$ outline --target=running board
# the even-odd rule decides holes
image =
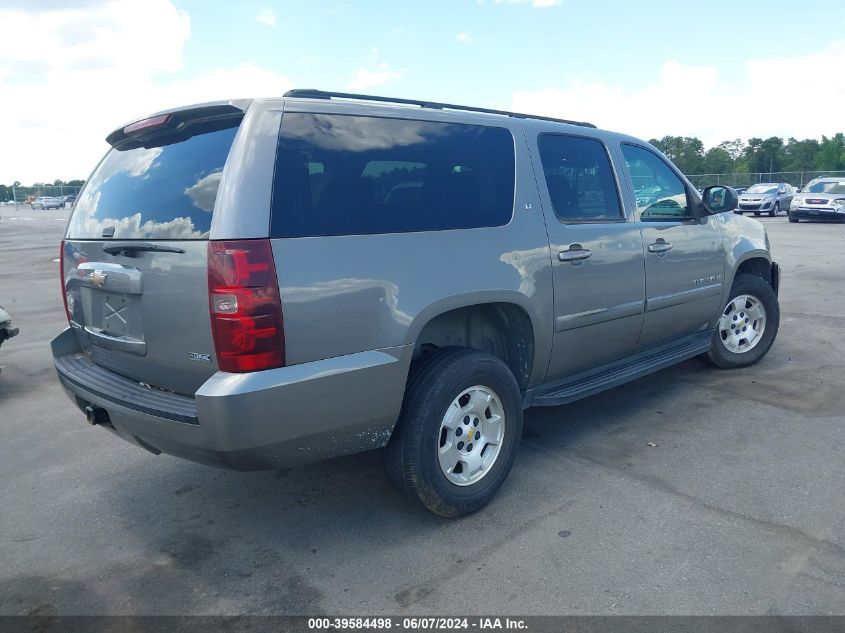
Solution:
[[[645,353],[634,358],[616,362],[597,372],[592,371],[587,375],[576,376],[565,381],[539,387],[525,394],[524,407],[537,406],[555,406],[568,403],[612,388],[702,354],[709,350],[713,331],[705,331],[688,338],[682,343]]]

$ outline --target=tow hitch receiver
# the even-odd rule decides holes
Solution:
[[[90,425],[97,425],[110,424],[110,421],[108,413],[105,409],[91,405],[85,407],[86,420]]]

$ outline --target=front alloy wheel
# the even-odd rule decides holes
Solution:
[[[771,348],[778,331],[780,313],[777,295],[768,280],[758,275],[747,273],[739,273],[734,279],[728,301],[720,316],[711,341],[710,349],[704,356],[705,360],[718,367],[728,369],[749,366],[759,361]]]
[[[758,298],[748,294],[742,294],[728,303],[720,319],[719,326],[719,337],[725,348],[734,353],[745,353],[753,349],[760,341],[765,331],[766,323],[766,310]]]

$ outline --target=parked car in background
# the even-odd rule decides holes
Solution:
[[[582,123],[420,101],[297,90],[277,99],[239,100],[179,108],[119,128],[106,137],[111,149],[93,173],[75,207],[63,242],[60,270],[68,327],[51,342],[55,367],[63,388],[88,420],[155,454],[163,452],[222,467],[251,470],[285,467],[382,447],[386,472],[395,487],[439,516],[462,516],[487,504],[509,473],[520,444],[524,408],[566,404],[699,355],[721,369],[745,368],[763,358],[779,329],[778,275],[763,224],[731,213],[738,200],[730,187],[707,187],[701,197],[672,163],[649,143]]]
[[[795,196],[789,209],[789,221],[795,223],[802,219],[826,219],[845,220],[845,178],[839,177],[823,177],[810,181],[800,193]]]
[[[43,210],[46,209],[58,209],[64,205],[57,197],[37,197],[31,204],[32,210],[39,209]]]
[[[785,211],[789,209],[794,194],[791,186],[786,183],[760,183],[749,187],[739,198],[738,213],[751,212],[756,216],[767,213],[771,216],[776,216],[781,210]]]
[[[19,333],[19,329],[12,326],[12,322],[9,313],[0,306],[0,346],[7,340],[15,336]]]

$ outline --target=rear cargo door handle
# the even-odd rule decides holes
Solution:
[[[146,355],[146,345],[144,341],[126,336],[113,336],[105,333],[103,330],[89,326],[84,326],[84,331],[88,334],[90,341],[103,347],[107,347],[142,356]]]
[[[559,252],[558,257],[560,261],[565,262],[579,262],[577,261],[588,259],[592,254],[591,250],[582,248],[580,244],[574,244],[570,246],[569,250]]]
[[[666,242],[660,239],[658,241],[648,246],[648,251],[659,255],[664,254],[673,248],[672,244]]]

